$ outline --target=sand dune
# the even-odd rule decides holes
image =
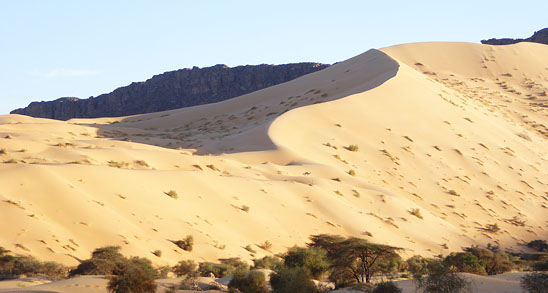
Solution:
[[[94,248],[105,245],[121,245],[124,254],[146,256],[159,265],[175,263],[182,259],[209,260],[239,256],[246,260],[281,251],[295,244],[303,244],[311,234],[326,233],[357,236],[405,248],[405,256],[445,254],[471,244],[497,243],[505,248],[521,250],[524,241],[546,237],[548,200],[548,98],[548,46],[526,43],[500,47],[462,43],[416,43],[369,51],[321,71],[276,86],[216,104],[120,118],[78,119],[64,122],[14,115],[0,116],[0,168],[0,245],[15,252],[73,265],[90,254]],[[193,252],[182,251],[170,241],[179,239],[192,234],[196,240]],[[274,244],[269,251],[257,247],[267,240]],[[157,248],[163,252],[160,258],[151,254]],[[358,145],[358,151],[348,150],[349,145]],[[178,199],[166,195],[173,189]],[[249,244],[255,252],[244,249]]]

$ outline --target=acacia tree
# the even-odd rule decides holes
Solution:
[[[372,276],[381,269],[378,265],[381,260],[397,257],[397,253],[401,248],[386,245],[371,243],[364,239],[353,237],[345,239],[339,236],[322,234],[311,236],[311,243],[308,244],[309,247],[317,247],[325,249],[328,253],[328,257],[332,265],[333,273],[339,276],[351,276],[359,283],[370,283]]]

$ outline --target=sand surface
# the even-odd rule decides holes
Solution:
[[[523,242],[547,237],[548,187],[548,46],[526,42],[502,47],[464,43],[418,43],[373,50],[301,78],[220,103],[129,117],[57,121],[16,115],[0,116],[0,176],[0,245],[16,253],[74,265],[89,257],[91,250],[104,245],[120,245],[124,254],[148,257],[161,266],[187,259],[214,261],[219,258],[238,257],[249,260],[305,243],[311,234],[326,233],[356,236],[404,248],[404,256],[446,254],[472,244],[498,243],[505,249],[524,250]],[[172,243],[190,234],[196,241],[192,252],[183,251]],[[269,249],[259,247],[267,240],[273,244]],[[152,251],[162,250],[161,258],[153,255]],[[358,151],[348,150],[349,145],[358,145]],[[178,198],[166,195],[173,189]]]

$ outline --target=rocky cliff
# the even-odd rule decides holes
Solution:
[[[543,29],[536,32],[530,37],[526,39],[513,39],[509,38],[497,39],[494,38],[486,40],[482,40],[481,42],[482,44],[499,45],[505,45],[517,43],[522,42],[533,42],[545,44],[548,44],[548,27]]]
[[[69,98],[60,98],[54,101],[40,102],[33,102],[24,108],[14,110],[10,114],[21,114],[36,117],[66,120],[73,118],[84,118],[113,117],[154,112],[217,102],[235,97],[291,80],[306,74],[320,70],[330,65],[315,63],[294,63],[296,64],[240,66],[232,68],[225,65],[217,65],[213,67],[184,69],[168,72],[154,76],[144,82],[137,82],[117,89],[110,93],[87,99]]]

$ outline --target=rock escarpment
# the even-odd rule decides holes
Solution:
[[[24,108],[14,110],[10,114],[21,114],[35,117],[65,120],[76,118],[115,117],[154,112],[217,102],[232,98],[271,86],[292,80],[296,78],[325,68],[330,65],[315,63],[293,63],[295,64],[240,66],[232,68],[225,65],[216,65],[211,67],[184,69],[168,72],[155,76],[143,82],[136,82],[124,87],[119,88],[110,93],[87,99],[69,98],[60,98],[54,101],[40,102],[33,102]]]
[[[536,32],[530,37],[526,39],[514,39],[508,38],[496,39],[494,38],[486,40],[482,40],[481,42],[482,44],[499,45],[505,45],[517,43],[522,42],[533,42],[537,43],[548,44],[548,27],[543,29]]]

